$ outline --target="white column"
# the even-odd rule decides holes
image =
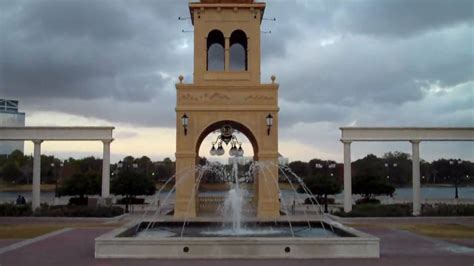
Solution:
[[[346,213],[351,211],[352,209],[352,196],[351,163],[351,141],[343,141],[344,149],[344,210]]]
[[[421,205],[420,179],[420,166],[419,149],[419,145],[420,141],[410,141],[412,144],[412,173],[413,195],[413,215],[416,216],[420,215]]]
[[[103,198],[111,196],[110,195],[110,144],[113,140],[103,140],[103,156],[102,177],[102,191],[101,195]]]
[[[40,195],[41,173],[41,146],[42,140],[35,140],[33,141],[34,145],[34,152],[33,173],[32,198],[32,209],[34,210],[40,207]]]

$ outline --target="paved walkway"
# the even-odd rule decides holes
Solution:
[[[9,246],[15,243],[23,241],[23,239],[0,239],[0,249],[4,247]]]
[[[362,265],[403,265],[430,266],[463,265],[470,266],[474,265],[474,240],[468,239],[450,242],[432,238],[397,229],[375,226],[371,226],[371,223],[384,223],[390,221],[394,223],[423,223],[435,220],[439,223],[450,223],[473,224],[474,218],[439,218],[433,219],[425,218],[400,219],[376,218],[344,219],[344,222],[362,224],[358,229],[377,236],[381,239],[381,259],[328,259],[306,260],[165,260],[104,259],[94,259],[94,238],[110,230],[106,228],[77,228],[67,231],[67,230],[24,246],[11,250],[0,255],[0,266],[24,266],[33,265],[37,266],[90,265],[178,265],[206,266],[259,265],[277,266],[304,265],[349,265],[353,266]],[[22,220],[26,223],[33,223],[38,220],[32,219]],[[5,241],[0,241],[1,246],[5,247]],[[14,220],[18,223],[22,221]]]
[[[17,265],[43,265],[47,266],[80,265],[185,265],[202,266],[241,265],[270,265],[274,266],[281,265],[345,265],[349,263],[353,266],[358,265],[415,265],[419,266],[426,265],[432,266],[461,265],[472,266],[474,262],[474,249],[418,235],[408,232],[390,229],[379,228],[375,229],[362,229],[381,238],[381,259],[329,259],[307,260],[166,260],[94,259],[94,238],[108,231],[108,229],[82,228],[84,229],[74,229],[8,252],[0,256],[0,265],[4,266]]]

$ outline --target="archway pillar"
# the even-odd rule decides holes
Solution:
[[[225,37],[225,45],[224,49],[225,53],[224,66],[224,70],[226,71],[230,71],[230,37]]]
[[[197,216],[197,208],[196,199],[198,194],[195,181],[196,175],[195,167],[196,167],[196,152],[181,152],[176,154],[176,180],[175,178],[176,186],[176,200],[175,204],[174,217],[181,218],[193,218]]]
[[[279,188],[278,179],[278,153],[259,153],[259,162],[261,166],[258,175],[256,182],[256,189],[255,194],[257,202],[257,217],[261,219],[272,219],[276,218],[280,216]]]

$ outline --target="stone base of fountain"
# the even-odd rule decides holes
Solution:
[[[302,237],[280,236],[227,236],[223,237],[215,236],[183,236],[139,237],[135,236],[137,225],[131,225],[111,231],[95,239],[95,258],[150,258],[173,259],[181,258],[188,259],[213,259],[236,258],[242,259],[285,258],[379,258],[379,239],[375,237],[352,228],[337,224],[330,225],[326,223],[322,225],[328,228],[332,225],[332,230],[339,236],[335,237]],[[156,222],[153,226],[157,228],[170,225],[162,222]],[[314,224],[320,223],[313,220]],[[139,226],[143,227],[143,223]]]

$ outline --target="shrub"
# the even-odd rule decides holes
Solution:
[[[64,217],[112,217],[117,216],[123,214],[123,209],[119,207],[98,207],[76,206],[51,206],[43,205],[38,211],[34,212],[34,216]]]
[[[322,175],[323,176],[316,176],[305,179],[305,183],[312,194],[316,195],[319,203],[324,205],[324,212],[328,213],[328,205],[330,202],[327,197],[329,195],[333,195],[338,193],[342,191],[342,187],[341,186],[334,177],[330,176],[326,176]],[[299,192],[305,192],[301,186],[299,188]],[[311,203],[310,199],[308,203]]]
[[[367,199],[373,198],[373,197],[381,195],[392,195],[395,190],[394,186],[389,183],[386,178],[378,176],[357,176],[354,178],[353,189],[353,194],[358,194]]]
[[[83,198],[79,197],[73,197],[69,199],[69,203],[67,204],[71,205],[84,206],[88,205],[88,198],[86,197]]]
[[[474,205],[464,204],[455,205],[441,204],[434,204],[432,205],[428,204],[424,204],[421,211],[422,216],[474,216]]]
[[[393,204],[389,205],[373,204],[363,204],[355,205],[352,211],[346,214],[342,209],[333,214],[343,217],[397,217],[412,216],[412,208],[410,204]]]
[[[59,189],[59,194],[62,195],[78,196],[83,199],[86,195],[96,195],[100,194],[101,187],[100,183],[100,179],[98,175],[94,174],[75,174],[63,180],[64,182]]]
[[[117,204],[145,204],[145,199],[143,198],[122,198],[117,200]]]
[[[9,203],[0,204],[0,216],[35,216],[64,217],[112,217],[117,216],[123,214],[123,209],[119,207],[97,207],[75,206],[53,206],[43,205],[36,211],[32,213],[31,205],[17,205]]]
[[[313,197],[309,197],[304,200],[304,204],[325,204],[326,201],[325,198],[317,197],[316,199]],[[333,204],[335,203],[335,199],[333,198],[327,198],[327,204]]]
[[[151,178],[147,176],[132,170],[126,170],[119,173],[119,175],[112,179],[111,184],[111,192],[116,195],[121,195],[126,197],[124,198],[134,198],[139,195],[152,195],[156,192],[156,187],[154,182]],[[128,212],[129,202],[128,204],[126,200],[125,205],[126,212]]]
[[[0,204],[0,216],[30,216],[32,213],[31,205],[17,205],[10,203],[2,203],[4,204]]]
[[[375,198],[362,198],[357,200],[356,199],[356,204],[380,204],[380,200],[379,200]]]

